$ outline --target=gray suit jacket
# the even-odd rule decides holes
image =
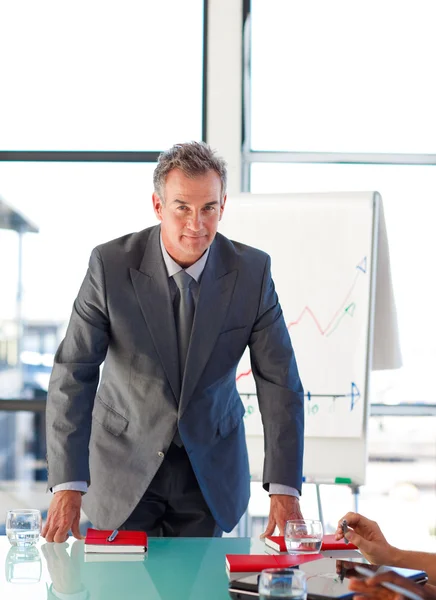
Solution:
[[[93,249],[87,273],[75,302],[66,335],[57,352],[50,382],[47,405],[47,451],[50,487],[68,481],[89,481],[90,487],[83,499],[83,508],[95,527],[112,529],[120,526],[130,515],[156,473],[178,428],[202,492],[218,525],[227,532],[234,527],[246,509],[249,496],[249,472],[243,420],[244,409],[236,388],[235,379],[237,365],[246,347],[250,347],[252,366],[264,425],[265,443],[264,483],[279,483],[301,489],[304,420],[303,393],[289,336],[270,274],[270,258],[264,253],[216,234],[202,277],[183,383],[180,384],[176,332],[167,274],[159,243],[160,227],[156,226],[109,242]],[[99,367],[104,362],[99,388]]]

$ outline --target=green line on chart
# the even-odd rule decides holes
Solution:
[[[335,326],[324,336],[328,337],[336,330],[340,323],[343,318],[347,315],[353,318],[356,306],[356,305],[353,301],[351,304],[346,307],[343,313],[336,323]]]

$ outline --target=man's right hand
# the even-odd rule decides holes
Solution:
[[[68,533],[70,530],[76,539],[84,539],[79,530],[79,526],[82,494],[78,491],[65,490],[56,492],[53,496],[49,509],[46,523],[41,534],[48,542],[64,543],[68,538]]]
[[[349,528],[351,528],[345,536],[349,541],[357,546],[365,558],[374,564],[395,566],[397,549],[389,544],[380,529],[377,523],[357,513],[350,512],[340,519],[336,533],[336,539],[343,539],[341,524],[345,519]]]

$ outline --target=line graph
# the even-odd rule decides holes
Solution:
[[[299,325],[302,321],[306,314],[312,319],[321,336],[328,337],[336,331],[345,316],[353,317],[356,309],[356,304],[352,302],[348,304],[350,298],[359,280],[362,276],[367,274],[367,255],[355,266],[356,273],[353,280],[344,298],[338,308],[330,319],[324,328],[312,309],[306,304],[297,319],[288,323],[286,328],[289,330],[293,327]],[[239,373],[236,378],[236,382],[252,374],[252,369],[246,371]]]
[[[340,394],[312,394],[308,391],[305,396],[308,400],[309,404],[314,398],[328,398],[334,401],[339,398],[350,398],[350,412],[355,408],[357,402],[361,396],[360,390],[357,385],[353,382],[351,382],[351,389],[350,393]],[[316,404],[313,406],[317,406]]]
[[[325,400],[332,400],[334,402],[340,398],[350,398],[350,403],[349,410],[352,411],[361,397],[361,393],[357,385],[353,382],[350,383],[350,393],[328,394],[313,394],[309,391],[306,392],[304,396],[308,400],[307,407],[307,413],[309,416],[317,414],[320,409],[319,400],[320,398],[322,403]],[[247,418],[256,411],[256,402],[252,402],[251,398],[257,399],[257,395],[254,393],[242,393],[241,398],[246,401],[244,403],[246,411],[244,417]]]

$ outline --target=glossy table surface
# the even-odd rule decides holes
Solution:
[[[48,544],[42,539],[32,548],[24,550],[11,546],[6,536],[0,536],[0,568],[0,600],[36,600],[62,598],[73,600],[131,600],[135,599],[154,600],[222,600],[230,598],[227,592],[228,582],[225,565],[225,554],[264,553],[264,543],[257,539],[241,538],[150,538],[148,553],[144,559],[141,555],[132,561],[125,555],[114,561],[115,556],[97,555],[101,560],[94,562],[88,562],[89,553],[85,558],[83,541],[78,541],[71,538],[64,544]]]
[[[265,550],[264,542],[258,539],[242,538],[150,538],[148,551],[145,556],[117,555],[91,555],[94,560],[89,562],[90,554],[84,555],[84,542],[71,538],[64,544],[48,544],[42,539],[33,547],[24,550],[11,546],[6,536],[0,536],[0,600],[7,600],[88,600],[228,600],[228,577],[225,565],[225,554],[263,554]],[[336,556],[337,552],[325,552],[324,556]],[[351,551],[340,555],[354,555],[357,551]]]

